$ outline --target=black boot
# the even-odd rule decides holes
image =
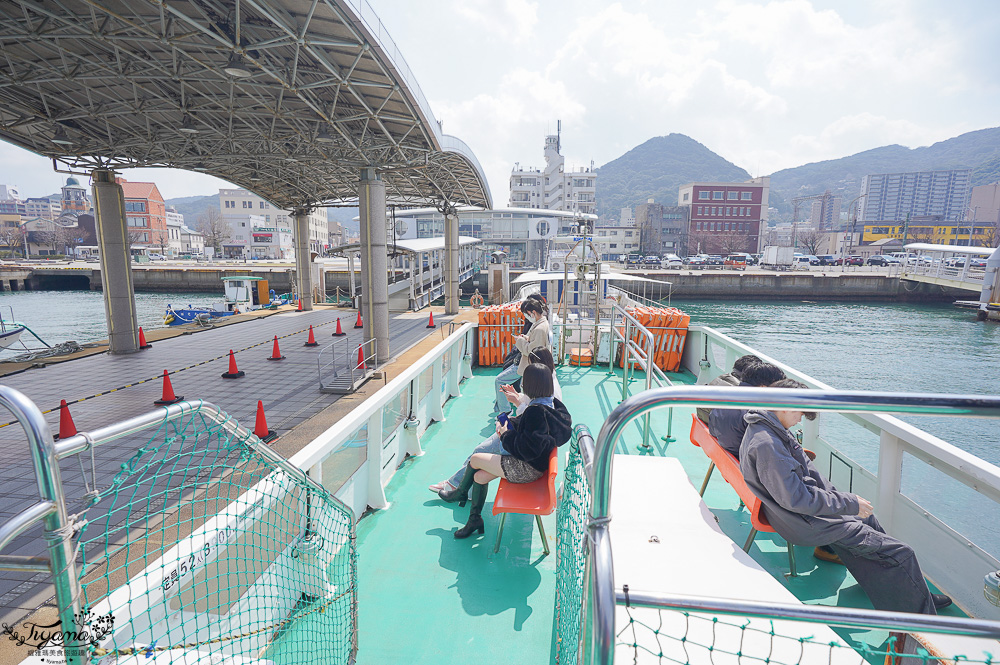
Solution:
[[[489,486],[484,484],[474,483],[471,490],[472,505],[470,507],[470,511],[469,518],[465,526],[455,531],[453,536],[457,539],[463,539],[468,537],[477,531],[482,535],[484,532],[484,522],[481,516],[482,509],[485,503],[488,487]]]
[[[465,473],[457,488],[451,491],[442,490],[438,493],[440,498],[447,502],[452,502],[459,501],[460,507],[464,507],[467,501],[469,490],[474,484],[474,477],[476,470],[472,468],[470,463],[466,468]]]

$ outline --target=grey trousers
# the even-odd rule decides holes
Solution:
[[[502,455],[510,455],[503,447],[499,437],[495,434],[482,442],[474,449],[473,454],[478,453],[488,453]],[[453,487],[458,487],[465,473],[466,468],[471,460],[471,454],[465,462],[447,482]]]
[[[875,609],[915,613],[936,614],[934,603],[913,551],[908,545],[886,534],[874,515],[862,520],[853,520],[857,527],[851,535],[830,544],[870,599]]]

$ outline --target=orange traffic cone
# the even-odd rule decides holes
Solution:
[[[309,334],[308,339],[304,346],[311,347],[318,346],[318,342],[315,339],[314,334],[313,327],[311,324],[309,327]]]
[[[254,433],[262,442],[269,443],[277,438],[276,432],[268,429],[262,401],[258,400]]]
[[[143,327],[139,327],[138,333],[139,349],[143,350],[146,349],[151,348],[152,345],[147,342],[142,328]]]
[[[367,369],[361,345],[359,345],[358,350],[358,356],[356,369],[363,369],[361,370]]]
[[[338,316],[336,331],[331,335],[337,337],[347,335],[342,330],[341,324],[341,320]]]
[[[354,328],[357,329],[363,328],[363,324],[362,320],[361,313],[362,312],[358,311],[356,323],[355,322]]]
[[[426,327],[427,328],[435,328],[436,326],[434,322],[433,316],[433,312],[431,310],[430,313],[429,318],[429,322]]]
[[[266,359],[269,360],[281,360],[285,358],[285,356],[281,355],[277,336],[274,336],[272,355]]]
[[[162,395],[160,399],[154,401],[154,405],[167,405],[176,403],[183,400],[183,396],[176,396],[173,390],[168,371],[164,369],[163,374],[163,382]]]
[[[59,409],[60,413],[59,433],[53,437],[56,440],[68,438],[77,434],[77,430],[69,410],[66,400],[61,400]]]
[[[297,310],[295,310],[300,312],[303,311],[301,298],[299,298],[297,302]]]
[[[231,379],[239,378],[245,376],[245,372],[237,369],[234,353],[231,349],[229,355],[229,371],[221,375],[222,378]]]

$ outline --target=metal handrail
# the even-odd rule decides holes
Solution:
[[[587,600],[592,620],[589,649],[590,662],[602,665],[610,665],[614,658],[616,593],[609,525],[611,484],[614,454],[618,440],[626,427],[634,418],[647,414],[654,409],[669,406],[690,406],[714,408],[770,408],[812,411],[889,413],[1000,418],[1000,397],[855,391],[783,389],[727,386],[691,386],[685,385],[653,389],[629,398],[612,411],[599,432],[595,449],[589,522],[590,536],[588,540],[590,589]],[[994,483],[1000,482],[1000,469],[988,471]],[[910,621],[908,613],[886,613],[896,615],[900,621]],[[1000,637],[1000,623],[994,622],[996,635]]]
[[[773,603],[748,600],[733,600],[677,594],[666,594],[629,588],[627,596],[623,590],[615,591],[618,604],[658,609],[666,609],[770,619],[775,619],[849,627],[882,629],[892,631],[953,634],[981,638],[1000,638],[1000,622],[962,617],[955,617],[803,604]]]
[[[290,463],[214,404],[200,400],[184,401],[115,423],[54,442],[48,425],[37,406],[19,391],[0,385],[0,404],[10,410],[24,426],[32,453],[42,501],[18,515],[0,531],[0,549],[16,535],[39,519],[44,519],[45,536],[49,549],[48,567],[52,574],[61,626],[72,626],[79,611],[80,582],[75,569],[75,554],[72,542],[73,530],[69,529],[65,498],[62,487],[58,461],[147,429],[156,428],[184,416],[197,414],[218,425],[271,464],[311,491],[317,492],[339,505],[350,518],[352,533],[355,528],[352,511],[347,505],[299,468]],[[68,664],[82,662],[81,655],[84,651],[75,636],[78,631],[64,627],[67,642],[63,644]],[[11,558],[11,566],[24,570],[39,568],[40,559]]]

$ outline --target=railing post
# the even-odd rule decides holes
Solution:
[[[455,343],[446,353],[450,354],[451,360],[448,375],[446,378],[447,384],[447,391],[450,396],[455,398],[461,397],[460,384],[462,374],[464,361],[462,357],[463,348],[461,343]]]
[[[464,334],[461,368],[461,375],[460,380],[470,379],[473,377],[472,364],[474,343],[477,332],[477,328],[473,327]]]
[[[368,435],[367,444],[368,481],[367,504],[373,508],[378,509],[388,508],[389,504],[386,498],[381,480],[381,476],[383,460],[382,421],[382,408],[374,411],[368,420],[367,431]]]
[[[894,510],[897,496],[900,492],[902,472],[903,450],[900,440],[895,436],[882,429],[880,436],[877,495],[874,501],[874,506],[877,510],[879,521],[888,533],[892,533]]]
[[[443,363],[442,358],[437,358],[432,365],[432,376],[431,399],[428,411],[432,420],[438,422],[444,422],[443,406],[441,396],[442,392],[443,372]]]

